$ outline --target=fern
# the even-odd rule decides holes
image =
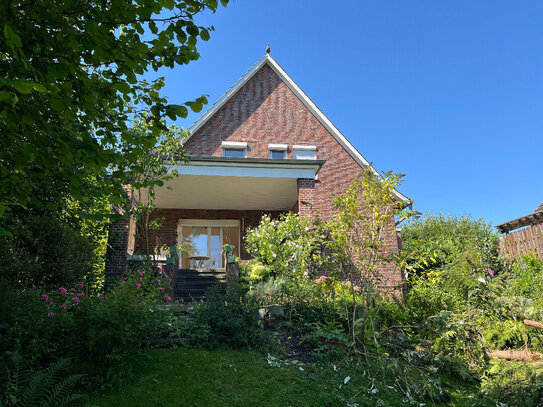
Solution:
[[[82,380],[83,375],[73,374],[67,374],[67,368],[69,363],[69,359],[63,359],[53,363],[41,370],[33,370],[28,362],[24,360],[18,353],[14,353],[9,361],[6,391],[2,397],[1,406],[19,406],[23,407],[30,406],[65,406],[80,398],[82,396],[73,392],[73,388]]]

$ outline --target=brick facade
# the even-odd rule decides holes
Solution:
[[[355,160],[275,72],[270,66],[264,64],[248,81],[187,140],[185,147],[188,154],[194,156],[211,156],[220,157],[222,153],[222,141],[248,142],[247,158],[269,158],[268,144],[288,144],[287,159],[292,159],[292,145],[316,145],[316,158],[326,160],[316,179],[298,179],[298,200],[292,209],[305,216],[313,216],[316,212],[321,219],[330,219],[333,214],[333,197],[345,192],[353,179],[362,169]],[[246,226],[256,226],[263,212],[259,211],[232,211],[196,209],[191,210],[181,209],[157,209],[152,218],[165,217],[165,222],[159,231],[152,231],[150,237],[152,244],[157,246],[177,244],[177,228],[179,219],[239,219],[242,223],[242,237]],[[397,251],[398,247],[393,220],[386,238],[387,250]],[[386,267],[382,270],[391,283],[399,283],[402,277],[392,267]],[[136,242],[136,252],[142,249],[141,239]],[[242,258],[248,258],[247,254],[242,250]]]
[[[178,245],[178,225],[180,219],[205,219],[210,220],[217,219],[240,220],[240,226],[241,242],[245,236],[245,232],[247,228],[257,226],[261,218],[265,214],[269,214],[273,217],[277,217],[282,212],[274,211],[269,212],[257,211],[214,210],[192,209],[156,209],[151,216],[151,221],[162,217],[164,220],[160,229],[149,231],[149,243],[151,247],[158,247]],[[143,238],[139,237],[136,241],[135,253],[145,253],[145,242]],[[251,257],[244,249],[242,244],[240,252],[240,256],[242,260],[249,260]]]

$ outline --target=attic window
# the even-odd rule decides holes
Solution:
[[[286,159],[286,154],[288,147],[286,144],[269,144],[269,158],[272,159]]]
[[[294,145],[293,148],[293,158],[295,159],[304,160],[312,160],[316,159],[316,146],[310,145]]]
[[[222,157],[244,158],[248,157],[247,156],[247,142],[234,142],[222,141]]]

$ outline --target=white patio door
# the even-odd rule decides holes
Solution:
[[[200,219],[196,220],[185,219],[179,221],[179,235],[178,242],[183,248],[181,255],[181,268],[220,268],[224,267],[223,260],[223,244],[229,244],[235,246],[234,254],[239,256],[239,240],[240,236],[239,221],[235,220],[204,220]]]

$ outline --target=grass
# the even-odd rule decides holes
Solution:
[[[266,354],[258,351],[242,350],[225,350],[208,351],[189,348],[183,348],[173,351],[151,350],[147,352],[142,372],[133,382],[124,384],[120,388],[103,393],[90,395],[86,401],[92,406],[158,406],[299,406],[405,406],[404,394],[390,386],[368,379],[363,366],[345,366],[334,370],[333,365],[294,365],[279,361],[280,366],[269,367]],[[474,402],[473,391],[468,388],[461,388],[450,392],[453,401],[442,405],[481,405]],[[346,377],[351,377],[346,384]],[[431,402],[425,405],[436,405]]]

